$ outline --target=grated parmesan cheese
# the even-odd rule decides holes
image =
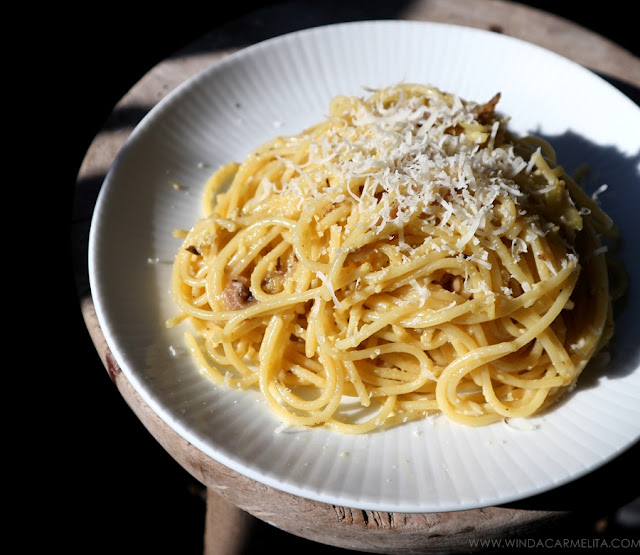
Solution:
[[[421,98],[399,92],[397,102],[384,106],[379,102],[373,106],[362,103],[351,105],[344,115],[351,123],[316,138],[304,137],[309,142],[309,160],[299,164],[284,160],[294,171],[279,191],[300,198],[325,198],[334,204],[349,198],[356,202],[360,215],[359,227],[383,233],[398,233],[401,247],[407,250],[402,233],[407,222],[418,213],[426,225],[446,227],[452,218],[461,223],[464,233],[458,238],[456,249],[463,250],[468,243],[478,244],[477,236],[489,232],[489,222],[502,220],[500,205],[505,198],[518,207],[525,194],[514,180],[520,172],[534,172],[536,156],[527,161],[516,153],[512,145],[494,146],[503,120],[493,121],[490,133],[451,133],[451,129],[458,127],[463,129],[477,127],[477,104],[464,102],[453,95],[448,103],[440,95],[434,94],[425,105]],[[338,183],[361,184],[358,188],[349,186],[346,190],[336,190],[330,180],[310,175],[306,170],[320,167],[326,168],[326,175],[339,177]]]

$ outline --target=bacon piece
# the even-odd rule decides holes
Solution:
[[[255,300],[247,284],[247,280],[241,276],[233,279],[228,283],[223,292],[223,302],[228,310],[240,310],[246,308],[255,302]]]
[[[497,105],[501,97],[501,93],[496,93],[493,98],[484,104],[474,107],[473,111],[476,115],[478,120],[481,121],[485,116],[489,116],[494,113],[496,105]]]

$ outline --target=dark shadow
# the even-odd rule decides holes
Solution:
[[[216,51],[242,47],[284,34],[318,26],[355,21],[397,19],[412,2],[411,0],[399,0],[391,2],[384,0],[354,1],[329,0],[325,1],[280,2],[256,11],[232,21],[221,28],[217,28],[206,34],[196,43],[176,52],[176,57],[196,51]]]

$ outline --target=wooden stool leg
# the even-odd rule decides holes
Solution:
[[[250,539],[255,517],[240,509],[207,487],[207,505],[205,521],[204,546],[204,555],[241,555]]]

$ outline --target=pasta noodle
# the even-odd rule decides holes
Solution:
[[[615,237],[613,222],[557,163],[552,146],[538,137],[515,137],[507,128],[507,119],[495,110],[500,94],[482,105],[424,85],[402,84],[370,92],[367,98],[337,96],[332,100],[328,118],[294,136],[277,137],[251,152],[242,163],[223,165],[208,181],[202,198],[203,218],[190,230],[176,233],[182,241],[173,266],[172,292],[180,313],[168,322],[169,327],[190,320],[186,341],[200,371],[221,387],[257,388],[276,417],[290,426],[324,426],[342,433],[363,433],[439,413],[462,425],[480,426],[511,417],[526,417],[541,413],[573,386],[587,363],[606,346],[613,334],[612,299],[602,237]]]

